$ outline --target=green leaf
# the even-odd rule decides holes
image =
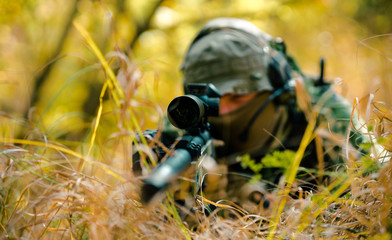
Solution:
[[[265,167],[274,168],[283,168],[285,169],[290,166],[294,158],[295,154],[295,152],[291,150],[286,150],[284,151],[275,151],[270,154],[266,155],[261,161],[262,163]]]

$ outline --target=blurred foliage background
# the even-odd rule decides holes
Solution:
[[[58,139],[79,141],[88,135],[97,113],[101,89],[106,77],[98,60],[72,23],[76,21],[87,30],[106,58],[117,55],[130,59],[125,68],[131,72],[137,91],[131,92],[132,98],[143,105],[134,107],[142,129],[156,128],[162,112],[173,97],[182,94],[181,74],[179,70],[182,58],[193,37],[205,22],[211,18],[225,16],[242,18],[252,22],[271,35],[282,37],[288,46],[288,50],[298,61],[305,73],[319,74],[319,57],[326,57],[326,75],[335,85],[337,91],[350,100],[366,97],[370,93],[375,93],[376,98],[391,104],[392,20],[392,1],[386,0],[296,0],[143,0],[100,0],[1,0],[0,5],[0,100],[2,136],[13,135],[24,137],[35,129],[50,139]],[[100,127],[101,134],[111,133],[113,122],[105,113],[112,111],[109,96],[105,96],[103,115]],[[15,119],[28,119],[28,124],[21,124],[17,127],[8,125],[7,117]],[[112,60],[111,65],[118,74],[119,81],[125,77],[119,73],[119,60]]]

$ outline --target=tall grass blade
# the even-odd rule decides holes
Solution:
[[[112,176],[121,181],[125,183],[126,179],[122,177],[122,176],[115,172],[104,164],[96,161],[91,160],[89,157],[85,157],[78,153],[72,150],[55,144],[36,141],[20,139],[1,139],[2,142],[17,144],[30,145],[43,147],[53,149],[63,153],[69,154],[70,155],[87,162],[93,165],[95,165],[103,169],[107,173]]]
[[[88,151],[88,155],[90,155],[92,149],[95,141],[97,131],[102,113],[103,103],[103,97],[105,92],[108,87],[113,97],[113,99],[117,107],[121,108],[124,102],[125,95],[123,90],[119,84],[116,76],[103,55],[87,31],[76,21],[74,21],[74,25],[79,32],[83,37],[101,63],[108,77],[102,89],[100,97],[100,104],[95,123],[93,132],[91,137],[90,146]],[[134,126],[139,134],[141,140],[144,145],[148,145],[145,137],[141,133],[142,131],[135,116],[132,111],[132,109],[129,109],[131,114],[131,121]],[[81,167],[82,170],[85,163],[82,163]],[[153,164],[155,165],[155,161]]]
[[[299,149],[296,153],[293,161],[285,181],[286,185],[283,191],[281,189],[278,195],[282,196],[281,200],[276,209],[273,217],[270,222],[270,228],[267,239],[269,240],[274,239],[274,235],[283,211],[286,204],[289,193],[292,185],[295,179],[295,177],[298,171],[299,166],[304,154],[307,147],[311,141],[314,137],[314,131],[316,124],[316,113],[314,113],[311,119],[310,119],[304,135],[301,141]]]

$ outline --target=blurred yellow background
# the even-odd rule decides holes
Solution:
[[[336,90],[350,101],[374,93],[377,99],[391,104],[392,24],[392,1],[322,0],[222,0],[218,1],[200,0],[131,0],[127,1],[115,0],[72,0],[68,1],[54,0],[2,0],[0,5],[0,108],[2,115],[16,118],[29,119],[28,123],[50,138],[57,139],[79,140],[90,131],[99,106],[99,96],[106,76],[97,58],[73,24],[77,22],[86,29],[118,75],[120,84],[127,85],[136,113],[142,129],[156,128],[159,118],[172,98],[182,94],[181,74],[179,70],[183,56],[192,39],[204,23],[214,17],[236,17],[249,20],[271,35],[283,37],[289,50],[305,73],[318,75],[320,57],[326,57],[326,76],[335,86]],[[106,93],[101,124],[101,128],[110,132],[113,122],[104,115],[114,109]],[[3,122],[3,136],[7,126]],[[115,60],[114,56],[120,56],[121,61]],[[123,69],[128,75],[120,74]]]

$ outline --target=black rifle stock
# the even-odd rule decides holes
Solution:
[[[143,182],[141,193],[141,199],[143,203],[148,204],[153,199],[165,191],[165,190],[175,178],[188,168],[191,163],[195,161],[200,160],[207,156],[214,157],[214,148],[211,135],[209,130],[210,126],[207,120],[208,116],[219,116],[219,102],[220,94],[212,84],[188,84],[188,90],[189,94],[175,98],[169,105],[168,110],[168,117],[170,121],[175,127],[186,130],[187,133],[177,139],[174,152],[163,162],[158,165]]]

